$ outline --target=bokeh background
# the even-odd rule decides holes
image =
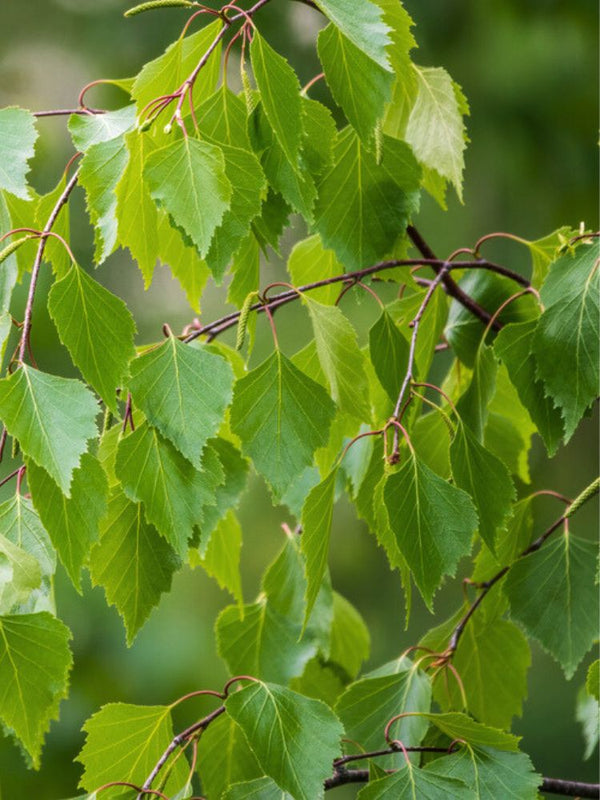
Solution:
[[[415,22],[419,49],[414,58],[421,65],[444,66],[463,87],[471,106],[463,207],[451,194],[446,214],[426,198],[416,224],[437,252],[444,255],[492,230],[509,231],[528,238],[540,237],[562,224],[598,226],[597,165],[597,5],[591,0],[462,0],[404,0]],[[57,800],[74,796],[81,769],[72,761],[84,741],[80,729],[85,719],[107,701],[164,704],[195,688],[221,686],[226,672],[215,651],[212,629],[217,613],[231,599],[200,571],[184,570],[129,650],[118,614],[106,606],[102,590],[87,588],[79,597],[61,573],[56,588],[58,610],[73,632],[74,665],[70,698],[61,705],[60,721],[52,724],[40,773],[29,772],[16,746],[0,737],[0,790],[4,800]],[[75,106],[79,88],[97,77],[130,77],[178,36],[186,14],[181,10],[166,10],[125,20],[121,13],[130,5],[122,0],[0,0],[0,106],[15,104],[35,110]],[[398,655],[434,623],[419,603],[405,632],[403,602],[398,577],[390,573],[381,553],[348,504],[340,503],[336,509],[330,559],[334,586],[360,608],[372,633],[372,667]],[[524,715],[513,725],[538,770],[546,775],[591,781],[597,778],[598,758],[582,761],[583,739],[574,717],[575,697],[591,655],[568,684],[554,661],[535,646]],[[137,320],[140,343],[158,339],[163,321],[177,331],[194,317],[183,294],[166,270],[158,270],[153,286],[145,293],[137,269],[120,250],[102,266],[98,277],[127,301]],[[263,569],[284,542],[279,525],[291,518],[285,508],[272,508],[265,486],[254,478],[239,509],[245,538],[242,556],[245,600],[254,599]],[[323,21],[317,12],[294,0],[274,0],[256,20],[267,37],[294,65],[304,82],[319,71],[313,40]],[[573,496],[597,474],[597,410],[551,463],[537,441],[530,462],[534,488],[548,487]],[[64,118],[39,121],[41,133],[32,175],[35,188],[43,192],[55,185],[72,150]],[[41,281],[35,319],[34,350],[43,368],[67,375],[73,372],[44,311],[45,283]],[[92,264],[92,240],[80,191],[73,199],[73,244],[81,264]],[[280,322],[284,349],[297,350],[306,325],[301,310],[288,307],[286,323]],[[436,597],[437,620],[447,617],[460,602],[460,583],[451,581]],[[490,254],[517,269],[527,269],[527,257],[516,246],[504,243],[490,248]],[[226,312],[223,289],[209,287],[201,315],[208,320]],[[574,520],[573,528],[582,535],[596,536],[597,504],[589,504]],[[536,525],[540,532],[558,511],[548,500],[539,504]],[[89,100],[99,106],[124,100],[100,88]],[[282,275],[282,261],[265,266],[265,282]],[[257,358],[269,343],[259,325]],[[336,797],[355,797],[355,788],[336,790]],[[288,253],[294,238],[289,235],[284,250]],[[370,310],[360,312],[368,323]]]

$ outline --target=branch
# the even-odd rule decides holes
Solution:
[[[33,266],[28,296],[26,305],[19,351],[19,360],[24,362],[25,354],[29,346],[32,321],[33,306],[38,278],[44,252],[48,236],[51,231],[62,208],[66,203],[78,180],[78,172],[75,172],[67,184],[64,190],[53,209],[43,230]]]

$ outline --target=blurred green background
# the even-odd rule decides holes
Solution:
[[[416,225],[441,256],[495,229],[535,239],[563,224],[597,226],[597,5],[591,0],[462,0],[405,0],[416,25],[417,63],[446,67],[463,88],[471,105],[463,207],[451,194],[447,214],[426,198]],[[62,704],[60,721],[52,724],[40,773],[28,772],[18,750],[6,739],[0,739],[0,783],[3,800],[57,800],[75,795],[81,768],[72,762],[82,743],[81,724],[104,703],[115,701],[161,704],[197,688],[221,686],[226,672],[215,651],[212,629],[217,612],[230,601],[202,572],[186,570],[175,578],[173,588],[128,651],[119,617],[106,604],[101,590],[88,587],[80,598],[61,574],[56,590],[59,613],[73,631],[74,666],[70,698]],[[76,106],[79,89],[94,78],[132,76],[178,35],[186,13],[171,9],[124,20],[124,0],[0,0],[0,106],[15,104],[34,110]],[[403,630],[403,602],[398,578],[391,574],[374,541],[346,503],[336,508],[330,561],[334,586],[358,606],[373,635],[370,665],[378,665],[417,641],[433,620],[418,603],[408,632]],[[535,646],[524,715],[514,727],[541,774],[594,781],[598,772],[597,758],[582,762],[583,740],[574,716],[575,697],[591,655],[568,684],[552,659]],[[163,321],[178,330],[193,317],[179,288],[165,270],[158,270],[153,286],[145,293],[138,270],[120,250],[102,268],[98,277],[127,301],[137,319],[140,343],[158,339]],[[290,517],[284,508],[272,509],[264,484],[255,478],[244,497],[240,513],[245,539],[242,555],[245,599],[254,599],[262,570],[284,541],[279,526]],[[319,71],[313,40],[323,21],[318,13],[293,0],[273,0],[256,21],[274,46],[287,55],[305,82]],[[533,486],[555,489],[572,497],[597,474],[597,411],[550,463],[538,441],[531,455]],[[37,190],[48,191],[57,181],[72,151],[64,117],[42,121],[32,180]],[[45,313],[43,281],[36,309],[33,347],[44,369],[67,375],[73,372]],[[80,262],[91,266],[92,242],[80,192],[74,196],[73,243]],[[297,349],[305,323],[301,309],[290,309],[282,328],[284,348]],[[459,581],[449,583],[436,597],[437,620],[447,617],[461,601]],[[514,268],[527,270],[527,259],[517,245],[491,245],[489,253]],[[596,536],[597,504],[590,504],[574,519],[573,528],[582,535]],[[206,320],[225,314],[223,289],[209,288],[202,313]],[[558,513],[550,499],[539,503],[536,525],[539,530]],[[87,98],[91,104],[120,103],[121,99],[98,88]],[[265,269],[265,282],[282,276],[282,262],[274,262]],[[257,355],[268,345],[259,323]],[[355,797],[356,789],[335,790],[335,797]],[[370,319],[369,306],[360,312]]]

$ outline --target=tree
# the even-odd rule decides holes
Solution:
[[[551,457],[573,434],[595,401],[598,383],[598,235],[565,226],[536,241],[495,233],[440,259],[413,223],[424,191],[444,207],[448,188],[461,196],[467,100],[445,70],[414,65],[412,20],[397,0],[319,0],[315,4],[328,20],[316,43],[332,107],[318,102],[260,30],[261,0],[245,10],[229,4],[217,11],[188,0],[156,0],[131,9],[129,16],[174,6],[190,9],[182,36],[131,80],[108,81],[129,96],[125,105],[110,111],[90,108],[83,90],[76,109],[33,113],[13,106],[0,111],[0,224],[2,235],[2,342],[9,355],[0,385],[1,453],[10,439],[18,466],[6,475],[16,490],[1,507],[0,719],[38,769],[46,731],[68,689],[69,632],[53,599],[53,577],[60,562],[77,589],[85,568],[122,617],[130,645],[182,564],[199,565],[230,591],[236,603],[223,609],[216,623],[217,646],[231,677],[223,687],[197,687],[171,705],[108,704],[86,721],[81,787],[88,797],[191,797],[198,785],[208,798],[314,798],[344,783],[364,783],[358,797],[495,797],[536,798],[539,790],[598,797],[598,788],[538,775],[510,729],[526,692],[530,640],[540,641],[570,678],[597,638],[597,544],[580,535],[571,519],[599,491],[596,479],[575,498],[528,488],[527,454],[537,433]],[[471,559],[463,604],[393,661],[362,675],[370,638],[359,611],[332,587],[327,564],[334,504],[344,494],[376,538],[403,585],[409,617],[413,585],[431,612],[437,590],[463,559]],[[69,245],[69,200],[78,184],[85,192],[98,266],[118,247],[128,248],[149,285],[157,260],[168,265],[196,309],[209,276],[218,283],[231,274],[227,298],[239,309],[210,322],[192,321],[180,335],[165,325],[162,340],[135,345],[135,323],[127,305],[79,265]],[[275,505],[285,505],[298,523],[267,570],[256,602],[244,603],[239,575],[242,533],[235,510],[251,469],[265,480]],[[26,182],[40,116],[65,114],[79,158],[49,194],[39,197]],[[35,359],[35,304],[41,270],[53,271],[47,311],[82,380],[58,375]],[[284,281],[260,284],[260,258],[275,253],[292,214],[301,216],[309,234],[292,249]],[[531,253],[531,277],[486,258],[491,239],[508,238]],[[591,751],[597,742],[598,666],[592,662],[578,710]],[[291,304],[305,307],[309,344],[289,356],[278,343]],[[214,698],[213,709],[174,735],[172,710],[200,695]],[[546,530],[533,529],[531,503],[540,495],[565,507]],[[251,360],[260,316],[272,330],[273,350],[260,364]],[[343,297],[361,292],[377,311],[368,329]],[[220,79],[239,44],[240,92]],[[13,292],[20,279],[28,288],[22,322],[15,319]],[[220,335],[236,327],[236,346],[226,345]]]

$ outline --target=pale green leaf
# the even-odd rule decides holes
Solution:
[[[29,595],[40,587],[42,578],[40,566],[35,557],[0,534],[0,614],[9,614],[14,611],[26,601]]]
[[[172,739],[173,735],[170,706],[143,706],[118,703],[112,703],[104,706],[87,720],[83,728],[86,734],[86,741],[77,759],[85,768],[79,785],[87,791],[92,791],[105,784],[114,781],[127,781],[141,786]],[[187,779],[188,769],[184,759],[179,759],[170,773],[165,789],[169,794],[184,785]],[[102,792],[108,797],[123,796],[123,786]]]
[[[390,474],[385,485],[384,498],[389,516],[389,523],[400,549],[427,604],[431,608],[434,594],[444,575],[453,575],[460,558],[470,552],[472,535],[477,528],[477,516],[471,500],[467,494],[439,477],[410,453],[398,472]]]
[[[581,725],[585,746],[584,759],[588,759],[597,752],[600,739],[600,709],[597,698],[590,696],[582,686],[577,695],[575,714],[577,720]]]
[[[59,486],[68,497],[73,470],[78,466],[81,456],[87,449],[87,441],[98,436],[95,421],[98,409],[94,396],[80,381],[49,375],[24,364],[7,378],[0,380],[0,416],[10,434],[18,440],[24,453],[45,469]]]
[[[104,588],[107,602],[114,605],[123,619],[127,633],[127,643],[131,645],[135,637],[160,599],[162,593],[169,591],[173,575],[181,563],[170,546],[146,520],[141,505],[130,501],[119,490],[113,491],[109,500],[108,511],[100,526],[100,539],[90,552],[90,571],[93,584]]]
[[[144,175],[149,184],[152,197],[167,211],[177,227],[181,228],[195,243],[202,257],[208,252],[214,234],[229,207],[232,196],[232,186],[226,174],[223,152],[219,147],[197,139],[187,138],[154,151],[146,160]]]
[[[288,792],[282,791],[272,779],[266,777],[262,777],[254,780],[234,785],[223,795],[223,800],[294,800]]]
[[[597,543],[577,538],[570,534],[563,534],[536,551],[517,561],[510,570],[505,581],[505,590],[510,602],[512,618],[523,626],[528,635],[538,640],[542,645],[561,665],[568,680],[573,675],[580,661],[590,648],[598,635],[599,621],[597,598],[596,576]]]
[[[62,622],[47,612],[0,617],[0,683],[2,690],[0,701],[0,718],[5,726],[12,730],[30,757],[34,767],[39,768],[43,739],[49,727],[50,720],[57,717],[60,700],[66,696],[69,672],[72,664],[72,658],[68,643],[71,633]],[[40,660],[40,653],[44,653],[44,659]]]
[[[79,368],[83,376],[99,394],[109,408],[114,412],[118,410],[116,390],[121,387],[128,373],[129,362],[135,353],[134,346],[135,323],[131,314],[124,302],[102,286],[75,264],[70,271],[59,281],[54,284],[48,297],[48,308],[63,343],[67,348],[75,365]]]
[[[100,265],[117,247],[117,199],[115,191],[126,167],[129,156],[124,136],[109,140],[91,145],[82,159],[79,174],[79,183],[85,188],[87,207],[91,222],[94,227],[95,249],[95,262]]]
[[[33,115],[27,110],[16,107],[8,107],[0,110],[0,188],[24,199],[29,198],[29,190],[26,177],[29,170],[28,161],[34,154],[34,146],[38,136]]]
[[[244,149],[251,150],[247,129],[247,113],[246,106],[242,97],[234,94],[228,87],[225,80],[218,89],[200,105],[197,114],[199,129],[202,134],[220,143]]]
[[[320,32],[318,39],[318,52],[327,83],[336,102],[343,110],[347,118],[367,147],[371,146],[377,124],[382,120],[386,105],[391,97],[394,75],[389,69],[376,63],[368,56],[334,25],[330,24]]]
[[[295,244],[288,259],[287,268],[293,284],[298,287],[338,275],[343,274],[344,268],[337,259],[334,252],[324,248],[319,235],[313,235]],[[318,301],[329,305],[334,303],[340,291],[339,285],[335,284],[323,287],[311,292],[311,297]]]
[[[420,169],[410,149],[405,143],[383,136],[382,163],[377,163],[374,155],[365,150],[357,136],[349,129],[340,135],[334,150],[334,163],[320,181],[315,209],[315,227],[320,234],[325,247],[332,249],[347,269],[360,269],[384,258],[391,249],[410,217],[418,209],[418,190],[420,179]]]
[[[306,559],[306,577],[307,581],[306,598],[305,625],[309,618],[320,590],[323,578],[326,573],[336,484],[337,469],[333,469],[324,480],[312,489],[306,498],[302,511],[302,528],[301,547]]]
[[[154,525],[182,559],[187,555],[188,540],[192,537],[194,527],[202,523],[203,507],[211,502],[216,487],[224,478],[217,456],[212,450],[211,464],[205,454],[202,471],[198,471],[173,445],[148,424],[144,424],[119,442],[116,464],[116,473],[122,484],[126,495],[134,502],[142,502],[148,522]]]
[[[185,293],[190,306],[196,311],[200,312],[200,301],[210,273],[205,261],[199,255],[197,250],[193,245],[188,247],[181,233],[170,224],[168,214],[159,212],[158,223],[159,257],[162,262],[170,267],[172,274],[179,282]]]
[[[352,0],[316,0],[316,5],[354,45],[365,53],[371,59],[382,68],[390,69],[389,65],[387,49],[390,43],[389,28],[385,23],[381,9],[375,3],[365,0],[358,4]]]
[[[515,498],[515,489],[508,470],[504,463],[479,443],[473,432],[462,423],[457,427],[454,439],[450,447],[450,457],[453,478],[457,486],[469,494],[473,501],[479,517],[479,534],[488,547],[494,552],[497,532],[504,528],[507,519],[511,514],[512,503]]]
[[[56,569],[56,555],[48,534],[44,528],[39,517],[30,500],[17,493],[0,505],[0,534],[13,543],[34,557],[40,565],[42,576],[48,578],[52,576]]]
[[[53,235],[46,239],[44,251],[44,260],[50,263],[57,279],[62,278],[68,272],[72,265],[71,257],[61,241],[57,240]],[[38,199],[35,211],[35,225],[40,231],[45,228],[59,199],[62,195],[67,185],[67,175],[64,174],[54,189]],[[66,203],[62,208],[52,227],[53,232],[59,234],[66,242],[70,241],[70,204]],[[29,269],[34,261],[30,257],[28,267]]]
[[[71,497],[65,497],[46,471],[32,462],[28,463],[27,478],[34,505],[70,578],[77,589],[81,592],[81,570],[87,563],[90,550],[99,535],[99,523],[106,513],[106,502],[108,491],[107,480],[104,472],[97,459],[88,453],[83,453],[80,465],[74,472],[71,487]]]
[[[217,524],[215,528],[211,533],[205,553],[200,559],[200,563],[208,574],[216,579],[220,587],[228,590],[239,605],[243,606],[243,600],[240,569],[240,555],[242,543],[242,530],[234,513],[230,510]]]
[[[135,406],[141,409],[149,423],[158,429],[163,436],[170,440],[191,463],[199,467],[204,446],[209,438],[216,433],[223,420],[226,409],[231,399],[233,376],[231,368],[225,359],[210,352],[205,348],[193,348],[180,342],[176,337],[171,336],[159,346],[144,353],[131,363],[131,378],[129,385]]]
[[[227,301],[232,303],[240,309],[243,305],[248,295],[253,292],[258,291],[260,278],[260,257],[259,246],[255,235],[251,232],[243,242],[233,257],[232,269],[233,277],[229,286],[227,296]]]
[[[547,276],[550,264],[557,259],[560,254],[561,249],[574,237],[580,232],[568,226],[562,226],[551,233],[539,239],[531,241],[518,239],[527,246],[530,252],[532,263],[532,273],[531,282],[534,287],[539,290],[543,284]]]
[[[404,763],[402,767],[392,774],[373,781],[361,790],[357,796],[358,800],[416,800],[444,800],[448,798],[456,800],[473,800],[473,795],[462,781],[438,775],[414,765]]]
[[[573,255],[567,254],[554,263],[541,290],[541,297],[545,307],[534,335],[532,348],[537,364],[537,375],[543,382],[547,393],[555,404],[560,407],[565,424],[565,440],[569,440],[583,415],[597,397],[600,374],[600,258],[597,243],[590,245],[581,245]]]
[[[266,116],[287,159],[295,169],[298,165],[302,134],[302,105],[300,95],[300,84],[296,74],[284,58],[274,51],[261,35],[255,30],[250,49],[252,68]]]
[[[234,784],[258,778],[264,774],[241,729],[228,714],[223,714],[204,731],[199,741],[198,752],[198,773],[201,779],[203,792],[206,796],[220,798],[227,789]]]
[[[589,666],[586,678],[586,691],[598,701],[600,701],[600,660],[597,659]]]
[[[368,422],[371,417],[368,381],[364,370],[362,354],[358,347],[355,332],[351,324],[338,307],[322,304],[307,295],[302,298],[307,305],[313,327],[318,357],[323,371],[329,384],[332,397],[341,411],[357,418],[362,422]]]
[[[16,253],[12,253],[2,264],[0,268],[0,313],[4,314],[9,311],[13,291],[16,284],[19,272],[17,257]],[[0,236],[5,234],[12,230],[14,226],[12,222],[7,203],[4,193],[0,191]]]
[[[259,682],[254,682],[240,690],[230,695],[225,702],[227,712],[243,730],[264,772],[276,782],[278,786],[299,800],[315,800],[324,796],[323,780],[331,775],[332,762],[340,753],[340,739],[343,734],[343,728],[331,710],[321,701],[310,699],[278,685]]]
[[[98,114],[74,114],[69,118],[68,127],[75,148],[82,153],[88,150],[90,146],[117,138],[130,131],[135,125],[136,120],[135,105],[129,105],[116,110]]]
[[[334,405],[323,388],[298,370],[278,349],[260,365],[236,383],[231,411],[231,429],[241,438],[243,454],[251,457],[258,472],[267,480],[276,496],[281,496],[290,484],[312,462],[315,449],[326,444],[329,428],[334,415]]]

